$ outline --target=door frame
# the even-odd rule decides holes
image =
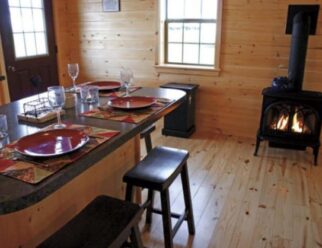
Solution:
[[[45,4],[50,10],[46,15],[46,29],[49,30],[48,26],[52,26],[52,32],[47,32],[47,39],[52,40],[53,44],[49,45],[48,42],[48,50],[49,54],[54,54],[55,58],[55,64],[51,65],[54,66],[57,73],[56,78],[57,84],[60,85],[59,63],[57,41],[56,37],[57,33],[56,28],[56,17],[55,12],[56,12],[54,4],[55,0],[43,0],[43,4]],[[2,40],[1,37],[2,29],[0,32],[0,73],[6,77],[6,80],[1,82],[3,86],[0,85],[0,103],[1,105],[1,93],[2,93],[5,103],[11,102],[10,91],[10,87],[8,78],[6,61],[5,54],[7,51],[3,51],[3,42],[9,42],[6,40]],[[10,16],[9,13],[8,21],[9,21],[8,25],[11,25]],[[13,45],[13,37],[11,37],[11,42]],[[31,58],[26,58],[27,60]],[[4,1],[10,1],[6,0]]]
[[[6,79],[1,82],[0,83],[0,105],[2,104],[6,104],[10,102],[10,97],[8,84],[7,77],[6,69],[6,65],[3,51],[1,35],[0,33],[0,74],[5,76],[6,78]]]

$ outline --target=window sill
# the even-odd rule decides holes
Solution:
[[[219,76],[220,73],[220,69],[218,68],[203,66],[196,66],[178,65],[163,64],[159,65],[155,65],[157,72],[167,74],[179,74],[192,75],[211,76]]]

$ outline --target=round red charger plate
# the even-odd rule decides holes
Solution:
[[[156,102],[155,98],[151,97],[137,96],[129,96],[127,97],[121,97],[113,99],[109,101],[109,106],[113,107],[113,108],[129,110],[134,109],[146,108],[151,106]]]
[[[88,142],[89,138],[84,132],[78,130],[68,129],[52,129],[54,130],[43,131],[39,132],[23,137],[16,142],[15,146],[15,150],[20,153],[24,155],[36,157],[46,157],[57,156],[65,154],[76,150],[82,147]]]
[[[100,89],[98,90],[116,90],[120,88],[121,87],[121,83],[116,81],[92,81],[94,82],[89,82],[84,85],[89,86],[96,86]]]

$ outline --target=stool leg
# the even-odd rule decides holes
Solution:
[[[149,134],[145,136],[145,141],[147,155],[152,149],[152,146],[151,135]]]
[[[162,190],[161,195],[162,214],[163,224],[164,238],[165,248],[172,248],[173,246],[172,233],[171,214],[170,209],[170,205],[169,190],[167,189],[163,191]]]
[[[139,230],[137,225],[136,225],[132,228],[130,237],[131,241],[131,245],[133,245],[130,247],[139,248],[143,248],[143,246]]]
[[[147,207],[146,216],[146,224],[150,225],[152,222],[152,213],[154,198],[154,191],[150,189],[148,189],[148,201],[150,201],[150,203]]]
[[[126,189],[126,193],[125,200],[131,202],[133,201],[133,186],[131,184],[127,183]]]
[[[187,162],[183,167],[181,174],[182,185],[183,189],[184,196],[185,206],[188,211],[187,218],[189,233],[193,235],[194,233],[195,235],[195,227],[194,223],[193,210],[192,205],[190,188],[188,171],[187,168]]]

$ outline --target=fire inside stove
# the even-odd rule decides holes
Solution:
[[[312,134],[313,127],[316,119],[313,112],[309,109],[301,107],[294,107],[292,108],[288,106],[287,107],[283,106],[275,106],[271,110],[270,116],[271,116],[269,124],[269,129],[276,131],[284,132],[288,132],[302,134]]]

